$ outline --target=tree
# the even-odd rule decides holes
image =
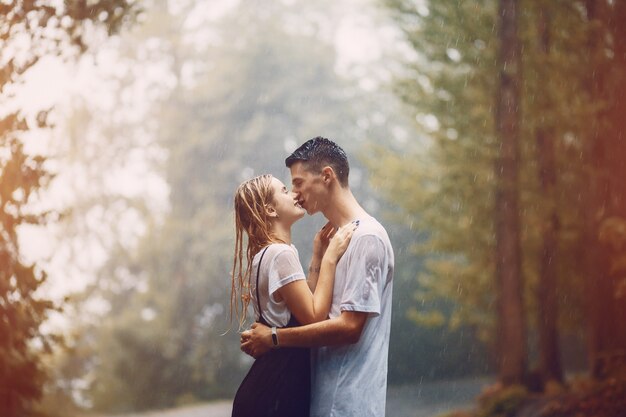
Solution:
[[[496,1],[446,2],[387,1],[415,54],[396,83],[396,91],[418,123],[413,142],[401,149],[379,149],[377,166],[389,174],[385,183],[405,215],[405,223],[426,236],[417,253],[427,255],[427,273],[418,278],[431,296],[452,300],[455,309],[448,317],[449,324],[461,321],[477,326],[480,335],[494,346],[508,328],[516,336],[511,345],[516,370],[509,369],[503,379],[520,381],[527,363],[532,365],[536,358],[523,352],[527,322],[529,339],[540,333],[539,366],[546,377],[560,373],[544,364],[557,355],[555,338],[575,335],[584,310],[583,305],[596,288],[584,288],[583,258],[588,268],[603,262],[599,256],[595,261],[580,242],[599,238],[597,225],[584,233],[586,223],[580,215],[581,188],[589,192],[587,219],[596,223],[602,202],[603,182],[614,175],[598,175],[601,163],[587,153],[590,162],[583,172],[580,168],[581,151],[599,146],[587,140],[590,128],[584,121],[595,120],[603,105],[601,100],[587,98],[585,85],[599,85],[599,77],[590,77],[585,65],[587,34],[591,28],[605,26],[585,23],[583,2],[529,1],[517,18],[519,46],[503,47],[502,52],[518,55],[513,66],[497,58],[499,45],[495,30],[501,18],[514,18],[510,11],[502,15]],[[512,295],[516,325],[496,327],[497,320],[510,321],[512,316],[496,309],[495,295],[504,295],[498,283],[500,271],[509,273]],[[536,29],[543,12],[549,12],[551,18],[549,54],[546,50],[545,30]],[[604,61],[614,46],[590,47]],[[498,94],[500,76],[512,84],[503,84],[509,95]],[[605,295],[599,305],[611,305]],[[600,35],[598,39],[613,39],[614,35]],[[420,310],[423,316],[436,313]],[[507,114],[509,123],[500,123]],[[597,317],[612,316],[608,311]]]
[[[34,213],[27,208],[27,204],[49,178],[43,167],[44,159],[40,157],[32,157],[25,154],[23,146],[14,136],[27,129],[26,123],[18,120],[14,115],[2,120],[2,148],[10,153],[3,155],[0,176],[0,217],[3,225],[0,231],[0,327],[1,335],[0,346],[0,413],[9,417],[20,416],[32,408],[32,402],[40,398],[45,380],[45,372],[39,355],[50,351],[50,345],[54,343],[55,337],[41,332],[40,327],[54,307],[51,301],[37,294],[37,290],[45,280],[45,273],[35,266],[27,264],[23,261],[18,239],[18,228],[24,224],[42,224],[46,219],[45,213]]]
[[[555,129],[550,118],[540,120],[535,133],[540,186],[543,200],[547,209],[542,214],[542,240],[540,252],[540,263],[537,289],[538,321],[537,327],[539,336],[540,371],[544,380],[563,381],[563,375],[557,328],[558,322],[557,280],[558,274],[556,258],[559,254],[557,248],[558,243],[559,221],[555,193],[557,185],[556,159],[555,152]],[[546,5],[540,5],[538,10],[537,31],[539,59],[545,63],[549,62],[551,30],[551,12]],[[552,98],[548,92],[537,100],[537,105],[546,115],[553,111]],[[548,83],[552,76],[548,65],[537,68],[541,78]],[[540,71],[547,66],[549,71]]]
[[[518,27],[518,8],[516,0],[499,0],[498,36],[499,42],[498,51],[499,81],[495,111],[496,130],[500,144],[500,152],[496,161],[495,174],[497,178],[494,217],[496,232],[496,244],[495,249],[497,293],[498,333],[497,354],[499,378],[505,384],[521,383],[527,371],[527,360],[526,319],[524,309],[521,261],[519,198],[518,172],[520,161],[519,141],[520,135],[519,122],[520,118],[521,51],[517,33]]]
[[[615,362],[625,362],[626,336],[623,330],[626,323],[626,310],[624,306],[623,249],[623,227],[626,216],[626,193],[622,183],[626,146],[623,137],[624,122],[622,112],[626,87],[623,71],[626,66],[624,28],[618,22],[626,17],[626,8],[622,2],[615,2],[589,0],[584,2],[587,42],[585,50],[592,68],[582,79],[581,86],[595,106],[590,115],[591,119],[583,138],[582,151],[585,174],[582,184],[584,190],[583,209],[583,228],[580,245],[585,247],[583,254],[588,300],[588,316],[589,358],[592,375],[598,378],[606,377],[616,370]]]
[[[154,139],[168,154],[161,171],[170,187],[170,208],[163,219],[152,223],[136,250],[114,252],[101,272],[98,292],[110,307],[99,328],[91,330],[84,336],[94,336],[93,380],[90,397],[96,409],[116,412],[173,406],[185,402],[231,396],[248,365],[237,347],[236,319],[227,335],[230,280],[234,242],[232,218],[232,199],[235,188],[243,179],[268,171],[278,176],[288,175],[283,162],[289,148],[295,148],[300,140],[326,132],[332,137],[346,137],[356,123],[351,123],[350,88],[333,72],[334,52],[330,45],[317,41],[310,35],[286,30],[299,18],[300,9],[290,11],[282,4],[240,6],[210,26],[216,39],[238,39],[235,43],[222,41],[208,42],[199,47],[193,44],[195,29],[179,30],[194,12],[195,5],[183,3],[178,11],[173,11],[157,1],[133,40],[138,51],[144,41],[158,46],[158,57],[166,57],[169,75],[177,81],[164,101],[154,104],[151,122],[159,126]],[[310,223],[296,227],[309,241],[314,225]],[[302,258],[308,255],[302,245],[297,244]],[[163,29],[160,36],[151,31],[157,26]],[[267,6],[276,10],[268,15]]]
[[[36,265],[26,264],[18,240],[19,227],[23,225],[42,225],[55,214],[38,211],[31,205],[38,192],[51,178],[45,167],[45,158],[26,154],[22,141],[24,134],[37,128],[48,127],[47,117],[49,109],[44,109],[34,118],[17,109],[4,116],[0,123],[0,221],[0,323],[2,333],[0,347],[0,413],[6,417],[22,416],[32,412],[34,402],[41,397],[46,375],[41,355],[49,351],[58,337],[42,332],[41,327],[50,311],[56,308],[52,302],[37,293],[47,275]],[[3,65],[0,71],[0,92],[4,95],[4,108],[11,108],[10,98],[15,94],[15,86],[20,83],[24,74],[46,55],[76,55],[87,47],[84,37],[91,25],[105,27],[111,34],[122,25],[133,8],[128,2],[119,0],[93,2],[79,1],[60,6],[47,2],[14,1],[0,4],[0,43]]]
[[[417,123],[410,141],[399,150],[380,148],[376,172],[386,173],[379,188],[388,190],[392,200],[402,208],[404,224],[423,236],[416,251],[420,256],[426,256],[426,270],[418,278],[425,293],[432,298],[441,298],[451,301],[453,308],[446,321],[453,329],[463,323],[475,328],[480,337],[492,346],[497,338],[495,330],[495,225],[493,219],[495,199],[495,166],[498,148],[493,109],[497,90],[496,44],[491,33],[496,24],[496,3],[489,1],[453,3],[435,2],[418,8],[410,2],[388,2],[409,43],[418,56],[407,65],[406,76],[399,77],[395,90]],[[427,320],[429,316],[435,317],[438,313],[416,306],[417,314]]]

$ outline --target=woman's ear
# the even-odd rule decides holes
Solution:
[[[272,205],[268,204],[266,204],[265,207],[265,211],[267,216],[271,218],[278,218],[278,214],[274,207]]]

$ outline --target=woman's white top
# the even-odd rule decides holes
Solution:
[[[263,257],[259,272],[259,297],[264,319],[272,326],[283,327],[287,325],[291,316],[285,301],[276,301],[274,295],[278,289],[294,281],[306,279],[302,266],[299,260],[297,249],[292,245],[278,243],[269,245]],[[259,320],[259,314],[256,296],[256,284],[258,265],[264,248],[254,256],[252,263],[251,286],[251,303],[254,309],[255,320]]]

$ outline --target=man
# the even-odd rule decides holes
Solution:
[[[337,263],[332,304],[328,320],[295,328],[271,329],[258,323],[253,324],[252,329],[242,333],[242,350],[254,357],[259,357],[270,349],[282,346],[312,347],[312,374],[311,416],[352,416],[357,417],[384,416],[387,380],[387,363],[390,328],[394,255],[386,230],[361,207],[351,192],[348,182],[349,167],[346,153],[333,142],[325,138],[317,137],[306,142],[285,160],[291,172],[293,191],[302,207],[311,215],[321,211],[335,228],[359,219],[359,226],[354,233],[348,249]],[[319,265],[311,264],[309,274],[319,273]]]

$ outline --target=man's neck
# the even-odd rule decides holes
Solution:
[[[361,207],[349,189],[342,189],[331,196],[331,200],[323,212],[324,216],[336,227],[340,227],[354,220],[368,216],[367,212]]]

